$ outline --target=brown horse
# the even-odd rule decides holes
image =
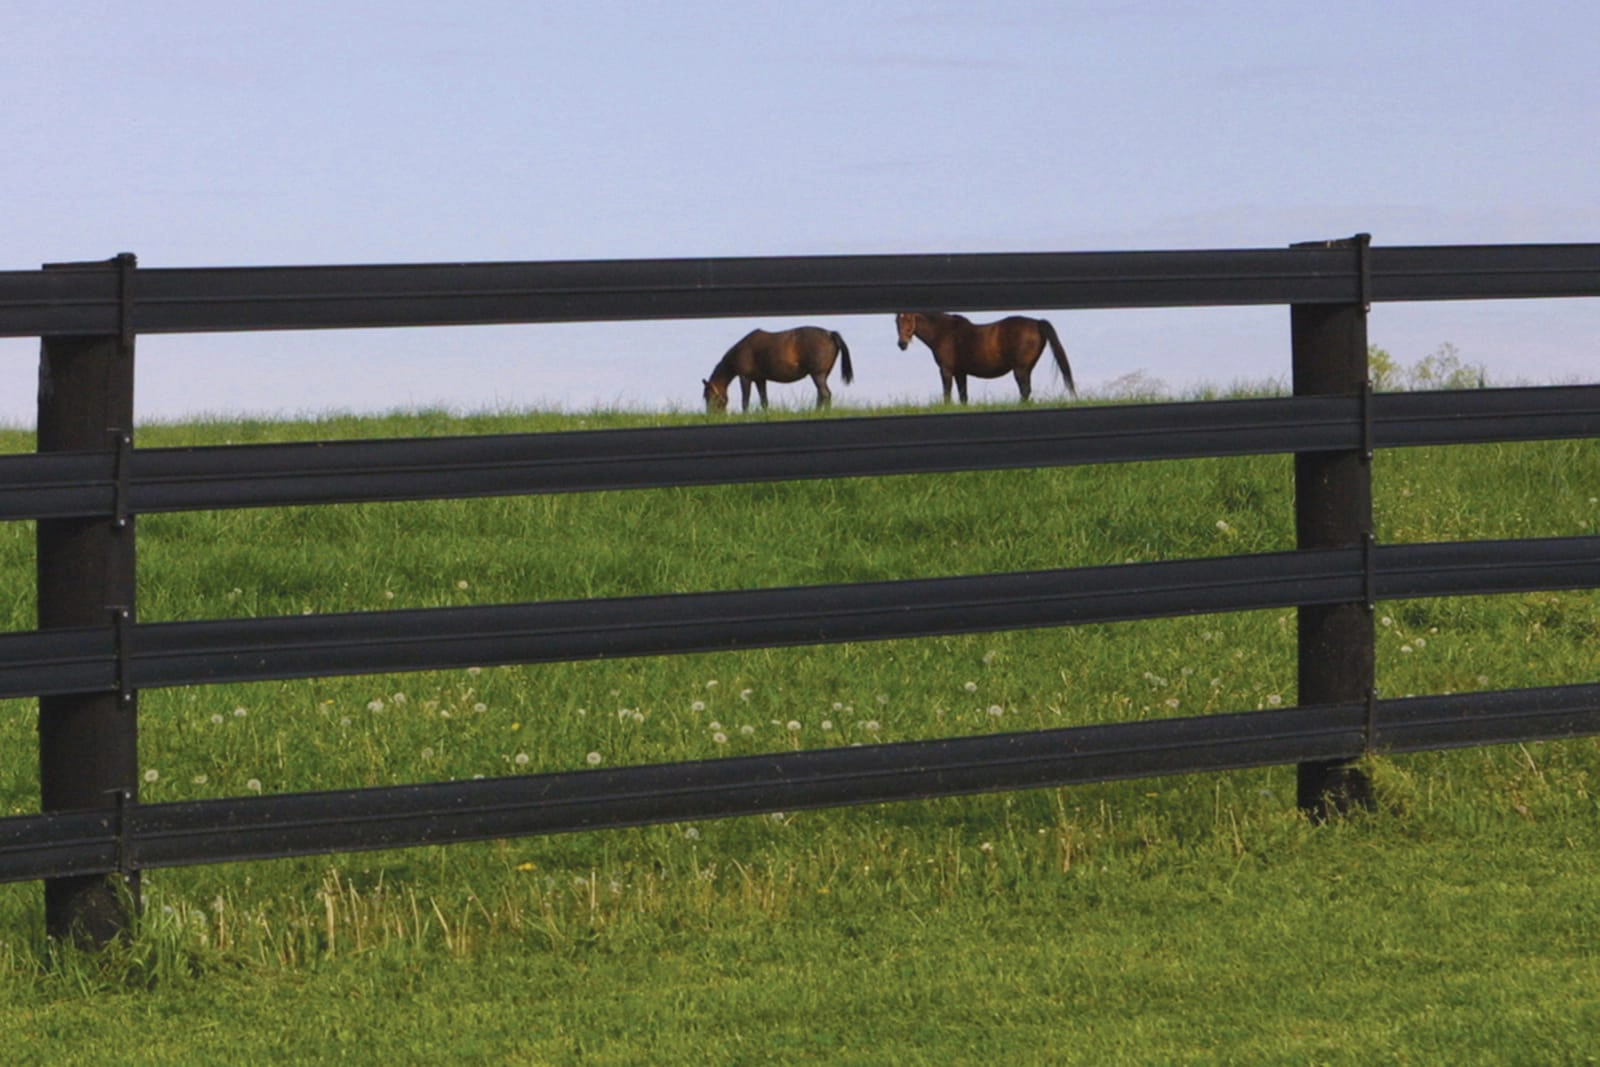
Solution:
[[[817,388],[817,408],[827,407],[832,400],[827,381],[837,357],[842,363],[842,379],[847,384],[854,380],[849,350],[840,334],[813,326],[801,327],[776,333],[755,329],[729,349],[702,385],[708,413],[726,411],[729,385],[734,377],[739,379],[742,396],[742,409],[747,411],[752,381],[756,386],[763,409],[768,405],[767,382],[791,383],[809,376]]]
[[[1052,325],[1046,320],[1014,315],[989,324],[975,325],[961,315],[931,312],[899,313],[896,317],[899,347],[905,351],[913,337],[920,338],[931,350],[941,373],[945,403],[950,402],[952,381],[958,386],[961,403],[968,401],[967,377],[994,378],[1013,373],[1024,402],[1031,396],[1031,373],[1048,343],[1072,397],[1077,395],[1066,353]]]

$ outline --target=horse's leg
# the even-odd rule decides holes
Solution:
[[[964,405],[968,403],[968,391],[967,374],[957,373],[955,376],[956,384],[958,389],[960,402]]]
[[[819,410],[831,406],[831,391],[828,386],[826,373],[813,373],[812,377],[817,389],[817,400],[816,405]]]
[[[741,391],[742,411],[748,411],[751,387],[751,379],[742,376],[740,380]]]
[[[762,409],[768,408],[768,402],[767,383],[765,379],[757,379],[755,381],[759,396]]]
[[[941,368],[941,375],[943,391],[943,399],[946,404],[951,403],[952,386],[954,378],[953,372]]]
[[[1014,376],[1020,392],[1022,402],[1028,402],[1031,396],[1031,368],[1025,368],[1020,366],[1014,369]]]

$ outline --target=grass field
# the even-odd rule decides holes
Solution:
[[[90,959],[45,943],[38,885],[0,885],[0,970],[10,1062],[437,1062],[988,1062],[1592,1062],[1600,1017],[1599,745],[1584,739],[1368,761],[1385,802],[1379,811],[1315,829],[1295,812],[1293,767],[459,846],[146,873],[146,922],[131,943]],[[798,649],[148,692],[141,695],[141,798],[153,801],[489,776],[1269,707],[1294,703],[1294,613],[1262,612],[1131,624]],[[139,607],[141,620],[326,612],[915,577],[1279,550],[1293,545],[1290,458],[1263,458],[511,499],[141,517]],[[1386,542],[1593,534],[1600,523],[1600,443],[1591,441],[1384,452],[1374,461],[1378,539]],[[1382,603],[1377,672],[1385,696],[1600,680],[1600,592]],[[421,415],[143,427],[140,446],[697,422],[698,416]],[[0,801],[8,814],[38,810],[32,704],[0,708]],[[0,526],[6,629],[32,629],[32,527]],[[28,450],[27,434],[9,433],[0,450]]]

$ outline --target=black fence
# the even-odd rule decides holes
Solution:
[[[535,834],[1297,762],[1301,804],[1314,811],[1360,799],[1362,780],[1347,764],[1367,750],[1409,751],[1600,733],[1600,685],[1594,677],[1552,688],[1379,700],[1373,687],[1373,604],[1388,599],[1600,587],[1600,537],[1381,546],[1372,541],[1370,459],[1375,448],[1600,436],[1600,385],[1373,395],[1366,377],[1366,311],[1372,301],[1600,296],[1600,245],[1375,248],[1364,238],[1273,250],[175,270],[140,270],[131,258],[0,274],[0,336],[41,336],[39,453],[0,457],[0,519],[38,521],[39,630],[0,635],[0,698],[40,698],[41,814],[0,819],[0,880],[45,879],[48,928],[105,938],[125,924],[139,869]],[[137,802],[137,692],[159,687],[911,637],[1285,607],[1299,608],[1299,706],[1179,719],[415,786],[146,805]],[[828,420],[826,435],[803,422],[433,439],[160,449],[133,447],[133,345],[140,333],[751,315],[757,314],[1289,304],[1296,394],[1285,398]],[[319,616],[139,623],[132,602],[136,516],[153,512],[565,492],[1263,454],[1295,453],[1296,552],[893,582]]]

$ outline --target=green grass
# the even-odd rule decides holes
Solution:
[[[0,886],[0,971],[11,1062],[417,1061],[971,1063],[1003,1057],[1019,1062],[1587,1062],[1599,1014],[1600,908],[1594,902],[1600,745],[1579,740],[1369,760],[1384,807],[1337,825],[1313,829],[1295,812],[1293,767],[405,851],[146,872],[146,919],[134,940],[93,959],[45,943],[37,884]],[[1294,613],[1258,612],[1069,629],[695,656],[146,692],[141,695],[141,797],[147,801],[388,784],[680,759],[1271,707],[1294,702]],[[1289,549],[1293,540],[1290,460],[1265,458],[491,500],[141,517],[139,616],[152,620],[361,610],[914,577]],[[1600,524],[1600,445],[1587,441],[1384,452],[1375,461],[1375,509],[1382,542],[1592,534]],[[1596,681],[1600,594],[1591,591],[1380,604],[1379,683],[1385,695]],[[140,430],[140,446],[699,422],[699,417],[445,415],[157,426]],[[10,814],[38,810],[31,704],[0,707],[0,801]],[[0,526],[5,628],[32,628],[32,527]],[[27,434],[9,433],[0,449],[27,450]]]

